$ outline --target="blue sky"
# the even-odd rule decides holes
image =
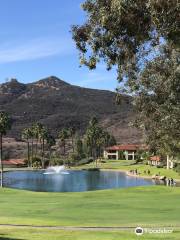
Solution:
[[[21,82],[32,82],[48,76],[53,75],[75,85],[86,87],[102,89],[114,90],[117,85],[116,75],[115,71],[108,72],[103,64],[99,64],[96,70],[90,71],[85,67],[79,67],[78,52],[71,37],[70,28],[72,24],[82,24],[85,20],[85,15],[80,6],[83,0],[65,0],[67,1],[58,0],[1,0],[0,29],[0,83],[4,82],[9,78],[16,78]]]

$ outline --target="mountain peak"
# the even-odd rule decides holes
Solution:
[[[65,86],[70,86],[70,84],[62,80],[55,76],[50,76],[46,78],[44,78],[36,82],[35,85],[40,87],[51,88],[58,88],[58,89]]]
[[[26,85],[22,83],[20,83],[17,79],[13,78],[11,78],[10,81],[7,82],[0,85],[0,93],[6,94],[10,94],[15,95],[23,93],[26,89]]]

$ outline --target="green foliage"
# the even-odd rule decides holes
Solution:
[[[66,128],[64,128],[59,132],[58,137],[60,140],[62,144],[63,148],[63,155],[67,154],[66,153],[66,141],[69,137],[69,130]]]
[[[9,116],[6,112],[0,112],[0,134],[2,135],[6,135],[8,129],[9,130],[10,130],[12,123],[12,122]]]
[[[94,160],[97,160],[97,158],[101,157],[102,156],[103,148],[111,145],[112,143],[114,146],[115,141],[114,137],[109,134],[109,133],[105,131],[99,126],[98,121],[96,118],[92,118],[90,121],[85,134],[84,138],[86,147],[87,155],[88,156],[93,157]],[[96,161],[96,165],[97,165],[97,161]]]
[[[85,157],[84,149],[83,145],[83,141],[78,137],[76,140],[75,145],[75,152],[79,157],[81,159]]]
[[[78,163],[78,165],[83,165],[88,164],[92,162],[93,162],[93,158],[91,157],[87,158],[85,158],[80,160]]]
[[[152,151],[161,154],[168,154],[174,156],[180,153],[179,128],[180,130],[180,100],[179,96],[180,88],[179,82],[180,78],[179,61],[179,55],[177,51],[167,48],[162,49],[165,51],[163,55],[158,57],[154,61],[149,63],[140,76],[138,84],[140,90],[137,94],[135,99],[135,103],[139,114],[136,121],[136,125],[144,129],[146,133],[147,141]]]
[[[33,157],[32,160],[32,166],[33,168],[37,168],[37,169],[42,167],[42,165],[41,158],[37,157]]]
[[[49,133],[46,127],[42,124],[37,122],[38,123],[34,123],[31,127],[27,128],[25,128],[22,132],[22,139],[26,141],[27,143],[27,157],[29,164],[27,165],[31,166],[33,163],[33,158],[36,158],[37,156],[37,155],[41,155],[41,164],[43,168],[44,168],[48,161],[47,158],[45,161],[45,145],[49,146],[48,147],[49,153],[49,157],[51,154],[51,147],[56,143],[54,138]],[[38,154],[38,149],[40,145],[40,150],[39,148],[40,153]],[[31,157],[31,162],[30,160]],[[35,146],[35,150],[34,148]]]
[[[120,160],[125,159],[124,151],[119,151],[119,159],[122,159]]]
[[[179,173],[180,176],[180,164],[178,163],[179,164],[175,164],[174,170],[178,173]]]
[[[115,66],[117,67],[117,75],[119,82],[123,82],[118,90],[119,94],[123,91],[133,94],[135,107],[138,112],[138,117],[135,125],[142,129],[145,133],[147,138],[146,140],[150,147],[152,152],[156,152],[170,154],[174,156],[179,153],[180,149],[179,133],[180,125],[180,100],[179,96],[180,88],[179,82],[180,78],[179,61],[179,14],[180,6],[178,0],[170,0],[166,1],[160,0],[146,0],[142,1],[138,0],[131,1],[127,0],[110,0],[106,1],[98,0],[86,0],[82,5],[83,10],[87,13],[87,21],[82,26],[73,26],[72,31],[73,37],[80,52],[80,56],[81,64],[87,65],[90,69],[94,69],[99,61],[103,60],[107,65],[108,70]]]
[[[143,58],[147,57],[150,49],[144,46],[147,42],[154,49],[158,46],[160,37],[162,37],[174,44],[178,43],[178,35],[179,31],[178,16],[179,5],[178,0],[161,1],[151,0],[146,0],[142,1],[138,0],[131,1],[127,0],[110,0],[106,1],[98,0],[86,0],[82,5],[83,10],[87,13],[87,20],[84,25],[78,26],[76,25],[72,27],[72,32],[76,45],[80,52],[80,57],[81,63],[92,69],[96,68],[96,64],[102,59],[107,63],[107,69],[111,69],[113,65],[116,65],[118,69],[118,79],[121,81],[124,77],[129,79],[128,85],[131,87],[134,80],[137,79],[137,74],[140,70],[139,61]]]
[[[69,158],[71,163],[75,164],[76,163],[79,161],[80,161],[81,158],[79,154],[77,153],[73,153],[71,154],[70,154]]]
[[[8,129],[9,130],[11,127],[11,120],[9,116],[6,112],[0,112],[0,166],[1,170],[0,183],[1,187],[3,187],[3,165],[2,161],[3,155],[3,150],[2,141],[3,135],[6,135]]]
[[[51,159],[50,164],[52,166],[57,166],[55,165],[59,166],[57,165],[63,165],[64,163],[64,159],[62,159],[58,157],[53,156]]]

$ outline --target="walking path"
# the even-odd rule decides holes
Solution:
[[[34,225],[16,224],[0,224],[0,227],[6,227],[23,228],[27,228],[44,229],[52,229],[72,231],[124,231],[133,230],[138,226],[131,226],[113,227],[87,227],[79,226],[81,227],[71,226],[48,226]],[[148,227],[144,227],[147,228],[167,228],[180,229],[180,226],[157,226],[155,227],[152,226]]]

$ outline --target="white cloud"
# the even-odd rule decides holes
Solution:
[[[99,72],[95,71],[97,72],[91,72],[87,73],[87,74],[82,81],[80,81],[77,83],[83,86],[89,86],[87,85],[100,82],[104,82],[110,80],[110,76],[108,74]]]
[[[72,53],[74,48],[71,39],[55,38],[39,38],[30,41],[22,42],[21,44],[16,42],[12,42],[7,44],[1,45],[0,50],[0,64],[5,63],[11,62],[32,60],[56,55],[65,55],[70,54]]]
[[[110,70],[112,71],[107,71],[106,66],[107,65],[103,63],[99,63],[97,66],[97,68],[95,70],[89,71],[84,74],[84,76],[82,76],[82,80],[78,82],[79,85],[84,86],[90,86],[94,84],[105,83],[112,82],[110,81],[115,80],[115,82],[117,78],[116,74],[116,70],[114,69]]]

